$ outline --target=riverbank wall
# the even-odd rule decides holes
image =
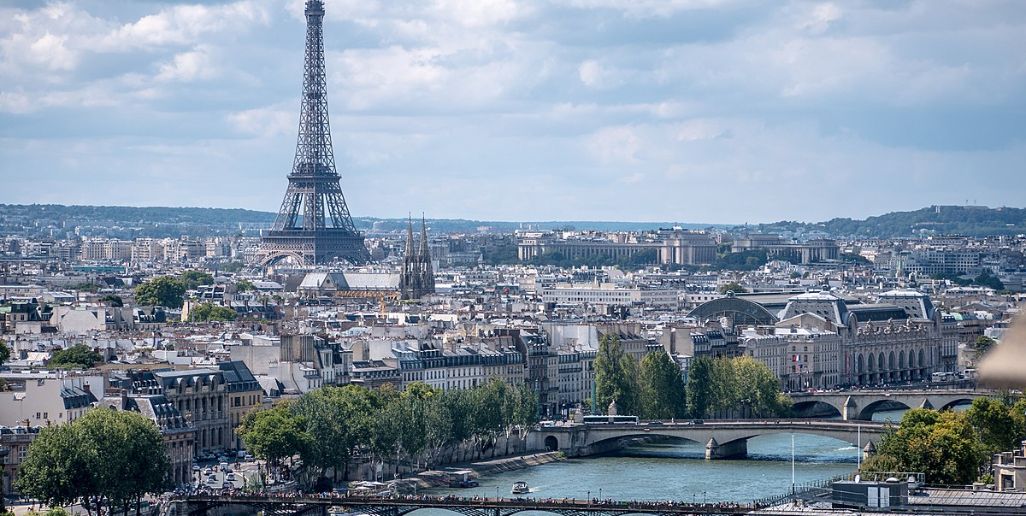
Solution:
[[[453,467],[472,464],[486,464],[505,459],[513,459],[507,464],[514,464],[525,456],[542,455],[548,450],[529,434],[525,436],[512,435],[508,438],[502,434],[490,442],[469,442],[450,447],[446,447],[439,451],[430,463],[422,462],[406,462],[396,463],[391,461],[354,463],[350,465],[348,480],[384,481],[399,478],[409,478],[428,470],[437,469],[441,467]]]
[[[542,452],[483,461],[452,465],[448,469],[462,470],[468,472],[468,478],[477,479],[493,474],[519,470],[565,460],[566,456],[560,452]],[[407,485],[399,486],[401,490],[412,490],[411,483],[415,483],[418,489],[425,489],[443,487],[449,487],[449,471],[431,470],[420,473],[404,482]]]

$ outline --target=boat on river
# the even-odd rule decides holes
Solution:
[[[529,487],[527,483],[523,481],[518,481],[514,483],[511,491],[513,495],[518,495],[527,494],[530,492]]]

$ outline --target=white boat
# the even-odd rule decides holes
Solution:
[[[530,492],[527,482],[519,481],[514,483],[511,491],[513,495],[528,494]]]

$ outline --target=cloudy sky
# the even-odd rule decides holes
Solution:
[[[508,220],[635,220],[733,223],[869,215],[936,204],[1026,205],[1026,4],[1021,1],[888,0],[847,2],[711,0],[326,0],[325,33],[334,150],[353,215],[397,216],[424,211],[428,216]],[[274,211],[281,201],[294,150],[305,30],[302,0],[250,0],[194,3],[129,0],[78,0],[66,3],[7,0],[0,8],[0,202],[237,207]]]

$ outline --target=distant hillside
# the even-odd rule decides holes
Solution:
[[[822,232],[834,237],[873,237],[878,238],[909,237],[936,234],[955,234],[978,237],[1004,235],[1026,234],[1026,209],[1005,207],[991,208],[980,206],[934,206],[907,212],[894,212],[861,220],[846,218],[837,218],[821,223],[806,223],[786,221],[756,225],[757,230],[765,232],[784,232],[799,233]]]
[[[665,222],[568,221],[520,222],[453,219],[429,219],[431,230],[437,233],[477,232],[481,227],[503,233],[523,228],[540,229],[646,230],[664,227],[679,226],[689,229],[729,228],[739,231],[775,232],[796,235],[823,234],[835,237],[908,237],[935,234],[959,234],[971,236],[1026,234],[1026,209],[955,206],[936,206],[909,212],[896,212],[860,220],[839,218],[819,223],[785,221],[743,227],[724,225]],[[100,206],[20,205],[0,204],[0,235],[18,235],[31,237],[64,238],[76,234],[80,236],[104,236],[120,238],[234,235],[241,233],[253,235],[274,221],[275,213],[240,209]],[[373,233],[387,233],[404,229],[407,220],[366,217],[355,217],[354,222],[359,229]]]
[[[234,235],[239,233],[254,234],[274,221],[276,213],[240,209],[102,206],[58,205],[18,205],[0,204],[0,235],[18,235],[34,237],[64,238],[76,232],[80,236],[103,236],[119,238]],[[438,233],[476,232],[482,228],[508,233],[520,228],[547,229],[567,228],[605,230],[646,230],[677,225],[691,229],[704,229],[712,226],[708,224],[687,224],[667,222],[564,221],[529,222],[487,221],[456,219],[429,219],[431,230]],[[384,233],[405,230],[407,220],[399,218],[354,217],[354,223],[359,229],[372,233]]]

